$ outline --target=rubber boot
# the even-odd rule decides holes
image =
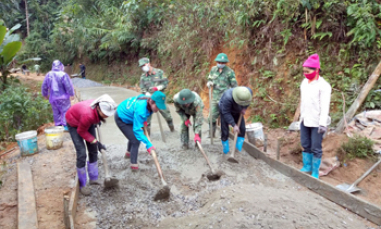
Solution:
[[[245,138],[243,137],[237,137],[236,148],[240,153],[242,150],[243,145],[244,141]]]
[[[84,168],[77,168],[78,180],[79,180],[80,190],[81,193],[86,196],[90,195],[90,189],[87,187],[86,186],[87,180],[86,167],[82,167]]]
[[[313,157],[312,160],[312,172],[311,176],[317,179],[319,179],[319,171],[321,162],[321,158]]]
[[[87,162],[87,167],[90,180],[90,185],[100,185],[100,182],[98,180],[98,165],[97,161],[92,163]]]
[[[139,168],[138,164],[131,164],[130,167],[132,171],[138,171],[139,169]]]
[[[169,122],[168,121],[168,126],[171,132],[174,132],[174,128],[173,121]]]
[[[299,171],[303,172],[307,172],[308,173],[312,171],[312,159],[313,155],[312,153],[302,152],[303,160],[303,168]]]
[[[127,150],[124,156],[125,159],[129,159],[131,156],[130,152],[128,151]]]
[[[183,143],[181,147],[183,150],[188,150],[189,149],[189,145],[187,143]]]
[[[220,140],[222,141],[223,149],[223,153],[226,154],[229,152],[229,140],[224,141]]]
[[[67,126],[67,125],[62,126],[64,127],[64,131],[68,132],[69,130]]]

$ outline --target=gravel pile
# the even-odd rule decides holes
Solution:
[[[77,78],[78,77],[70,79],[72,80],[74,86],[78,88],[96,87],[98,87],[104,86],[103,84],[87,79]]]

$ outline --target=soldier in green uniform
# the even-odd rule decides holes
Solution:
[[[200,97],[197,93],[192,91],[188,89],[182,89],[179,93],[175,94],[173,100],[174,100],[174,104],[176,111],[180,116],[182,121],[181,128],[181,133],[180,138],[181,136],[182,149],[189,149],[188,141],[189,143],[189,127],[192,125],[190,121],[190,117],[193,116],[193,120],[194,124],[193,129],[195,134],[194,141],[199,141],[201,144],[201,135],[203,120],[203,111],[204,105]]]
[[[217,62],[217,66],[213,66],[208,76],[208,80],[207,85],[208,88],[213,87],[212,97],[212,101],[210,105],[212,108],[212,113],[208,117],[209,120],[212,119],[212,127],[208,128],[212,128],[213,136],[215,138],[216,126],[216,122],[219,116],[219,110],[218,103],[222,95],[227,89],[232,88],[237,86],[237,82],[236,80],[234,71],[225,64],[230,61],[225,53],[221,53],[217,55],[215,61]]]
[[[140,86],[141,92],[147,96],[149,96],[156,91],[164,91],[168,84],[168,79],[164,76],[164,72],[160,69],[154,68],[150,65],[150,60],[147,58],[141,58],[139,61],[139,67],[141,67],[144,73],[141,75],[140,82]],[[168,124],[169,127],[172,133],[174,131],[174,127],[172,118],[169,109],[165,109],[167,110],[159,110],[159,111],[162,115]],[[148,129],[149,134],[150,132],[150,124],[152,116],[148,116],[150,117],[147,119]]]

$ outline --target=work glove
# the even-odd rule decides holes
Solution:
[[[213,86],[214,85],[212,81],[208,81],[207,84],[208,89],[209,88]]]
[[[240,133],[240,129],[238,125],[235,125],[233,128],[233,132],[239,134]]]
[[[103,150],[107,150],[106,149],[105,145],[104,145],[98,141],[97,140],[97,144],[96,142],[99,151]]]
[[[201,143],[201,139],[199,135],[200,134],[195,134],[194,140],[197,145],[197,141]]]
[[[321,126],[319,126],[318,129],[318,134],[323,134],[327,131],[327,127]]]
[[[150,155],[152,150],[157,150],[153,147],[155,146],[151,146],[151,147],[147,149],[147,150]]]
[[[242,109],[240,113],[243,115],[245,115],[247,109],[245,108],[246,109]]]
[[[150,90],[151,93],[155,93],[153,92],[158,91],[158,88],[156,87],[151,87]]]
[[[148,125],[147,121],[143,121],[145,122],[143,123],[145,127],[148,127]]]
[[[192,125],[189,119],[188,119],[183,123],[188,127]]]

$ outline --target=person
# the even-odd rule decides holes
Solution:
[[[36,71],[37,76],[39,76],[40,72],[40,65],[36,64],[34,66],[35,73]]]
[[[65,114],[70,107],[71,106],[71,102],[70,98],[74,96],[74,89],[70,77],[66,73],[62,71],[63,67],[62,63],[58,60],[54,60],[52,66],[52,70],[47,73],[42,84],[41,91],[42,89],[42,95],[47,99],[49,99],[53,111],[53,115],[54,121],[56,126],[64,126],[65,130],[68,130],[66,121]]]
[[[251,89],[243,86],[233,88],[229,89],[224,92],[219,103],[219,111],[221,118],[221,139],[223,147],[223,153],[226,154],[229,152],[229,125],[233,127],[233,131],[238,134],[236,145],[236,149],[241,152],[246,130],[244,116],[242,119],[240,126],[238,126],[238,121],[241,114],[245,115],[247,109],[252,99],[253,93]]]
[[[300,85],[301,95],[301,103],[300,108],[301,114],[300,123],[301,143],[303,150],[302,154],[303,160],[303,165],[302,172],[312,172],[311,176],[318,179],[319,177],[319,170],[321,162],[322,153],[322,141],[324,133],[325,133],[330,122],[329,111],[331,92],[331,86],[324,78],[319,75],[320,69],[320,63],[318,54],[313,54],[303,63],[303,72],[305,77]]]
[[[195,134],[194,139],[195,142],[199,141],[201,144],[201,135],[203,120],[203,111],[204,105],[201,98],[197,93],[192,91],[188,89],[183,89],[178,93],[174,95],[173,99],[176,112],[180,115],[182,122],[180,129],[180,137],[183,149],[189,149],[189,127],[192,125],[190,121],[190,117],[193,116],[193,123],[194,121],[193,129]]]
[[[152,67],[148,58],[141,58],[139,61],[139,67],[141,67],[144,73],[141,75],[140,82],[140,88],[143,95],[149,96],[156,91],[164,91],[168,84],[168,80],[165,76],[163,71],[160,69]],[[175,131],[172,118],[169,109],[164,110],[159,110],[159,111],[166,121],[169,127],[171,132]],[[148,131],[150,134],[150,127],[152,115],[151,117],[150,115],[147,121],[148,125]]]
[[[26,74],[29,75],[29,72],[25,63],[24,65],[23,63],[22,68],[22,72],[24,76]]]
[[[94,100],[86,100],[75,104],[67,111],[66,116],[69,132],[75,148],[77,157],[76,162],[77,173],[80,186],[80,190],[83,195],[90,195],[91,190],[87,187],[86,160],[86,146],[88,150],[89,161],[87,163],[87,170],[90,180],[90,185],[99,185],[98,178],[98,151],[102,149],[106,151],[106,147],[96,139],[95,127],[101,122],[105,122],[106,118],[114,115],[117,105],[109,95],[105,94]]]
[[[82,77],[82,79],[86,79],[86,68],[84,64],[80,63],[79,65],[80,69],[80,73]]]
[[[208,88],[213,88],[212,96],[212,100],[210,105],[212,110],[208,117],[209,121],[208,122],[210,126],[210,119],[212,119],[212,126],[212,130],[213,138],[215,137],[216,127],[216,122],[219,116],[219,109],[218,104],[222,95],[227,89],[232,88],[237,86],[237,82],[236,80],[234,71],[225,64],[229,62],[227,55],[225,53],[221,53],[217,55],[215,60],[218,64],[212,68],[208,76],[208,80],[207,85]]]
[[[153,112],[158,112],[159,110],[163,110],[167,109],[165,102],[166,97],[164,93],[160,91],[155,91],[151,97],[143,95],[142,94],[134,97],[129,98],[123,101],[118,107],[114,118],[115,122],[118,127],[128,140],[127,149],[125,154],[125,158],[130,158],[131,166],[131,170],[138,170],[138,165],[137,161],[138,157],[138,151],[140,142],[143,142],[146,146],[148,152],[151,153],[151,150],[155,149],[152,144],[145,135],[142,129],[143,126],[147,127],[147,119],[151,116]]]

